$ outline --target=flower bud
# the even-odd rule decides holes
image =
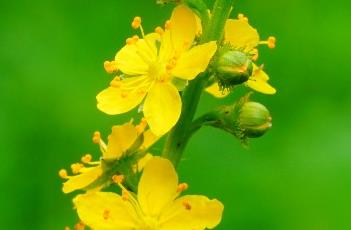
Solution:
[[[239,126],[244,134],[246,136],[250,138],[254,138],[262,136],[265,132],[271,128],[272,124],[272,119],[268,110],[265,106],[259,103],[255,102],[247,102],[242,105],[242,106],[239,112],[238,123],[239,121]]]
[[[232,50],[227,50],[220,54],[216,64],[216,76],[221,86],[225,88],[229,88],[242,83],[246,82],[252,74],[253,67],[253,63],[248,55],[240,51]]]

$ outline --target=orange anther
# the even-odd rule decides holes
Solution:
[[[171,21],[169,20],[167,20],[165,24],[165,29],[169,30],[170,28],[171,30]]]
[[[103,219],[105,220],[109,219],[110,215],[110,210],[106,209],[103,211]]]
[[[112,178],[113,182],[117,184],[121,184],[124,180],[125,179],[124,175],[116,175],[112,176]]]
[[[155,28],[155,32],[161,35],[165,32],[164,31],[162,27],[159,26]]]
[[[182,205],[184,206],[186,210],[191,210],[192,207],[191,206],[189,202],[185,201],[183,201]]]
[[[92,138],[93,143],[98,144],[99,144],[101,139],[101,135],[99,131],[95,131]]]
[[[125,202],[126,201],[129,199],[129,195],[128,191],[127,191],[123,189],[122,192],[122,198]]]
[[[118,69],[117,65],[115,61],[105,61],[104,64],[104,68],[106,72],[111,74],[112,73],[118,71]]]
[[[182,192],[188,189],[188,187],[189,187],[187,183],[182,183],[178,185],[177,192]]]
[[[92,158],[93,157],[89,154],[85,154],[85,155],[81,157],[81,161],[86,164],[91,162]]]
[[[84,165],[80,163],[75,163],[71,165],[71,169],[73,174],[77,174],[81,171],[80,170],[84,168]]]
[[[132,28],[137,29],[140,27],[141,23],[142,22],[141,17],[135,17],[132,22],[131,24]]]
[[[267,41],[267,46],[272,49],[273,48],[275,48],[276,44],[276,38],[274,36],[270,36]]]
[[[65,169],[61,169],[58,174],[59,174],[59,176],[63,179],[67,179],[68,175],[66,170]]]

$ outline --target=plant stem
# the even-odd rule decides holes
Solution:
[[[178,122],[168,135],[162,154],[162,156],[171,160],[175,167],[178,165],[182,157],[182,155],[192,133],[190,129],[202,92],[205,87],[209,77],[207,71],[190,82],[188,87],[184,91],[182,97],[182,112]],[[217,41],[219,44],[222,40],[225,23],[231,11],[234,0],[217,0],[214,5],[211,19],[207,28],[204,28],[204,33],[200,43],[205,43],[211,41]]]

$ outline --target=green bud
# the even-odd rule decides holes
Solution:
[[[221,51],[216,63],[216,76],[221,86],[225,88],[229,88],[242,83],[246,82],[252,74],[253,68],[253,64],[249,56],[241,51],[231,50]]]
[[[245,103],[244,103],[239,112],[239,117],[238,119],[239,125],[245,135],[246,136],[252,138],[260,137],[261,136],[272,127],[272,119],[268,110],[265,106],[259,103],[255,102],[247,102]]]

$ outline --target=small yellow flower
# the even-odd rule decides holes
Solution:
[[[165,134],[175,125],[179,118],[181,111],[181,99],[177,88],[174,82],[179,79],[186,81],[194,79],[200,73],[206,70],[210,60],[216,51],[217,47],[216,42],[210,42],[205,44],[193,46],[194,40],[198,31],[197,30],[195,14],[190,9],[183,5],[179,5],[174,10],[171,18],[166,24],[164,29],[157,27],[156,32],[145,35],[141,23],[141,18],[136,17],[132,24],[133,28],[140,28],[143,38],[135,36],[127,40],[127,45],[122,48],[117,54],[114,61],[105,63],[105,66],[109,72],[117,70],[122,73],[112,81],[109,87],[97,95],[98,107],[101,111],[111,115],[124,113],[129,111],[143,102],[142,110],[151,130],[158,136]]]
[[[91,162],[91,155],[88,154],[82,157],[82,163],[76,163],[71,165],[73,174],[78,174],[73,176],[68,176],[67,171],[63,169],[59,171],[60,178],[61,177],[68,180],[63,183],[63,192],[68,193],[80,189],[84,189],[93,183],[104,174],[107,169],[103,166],[102,161],[116,161],[128,154],[133,154],[129,151],[138,151],[136,150],[131,150],[132,147],[138,139],[139,135],[143,134],[143,142],[139,147],[138,145],[139,150],[145,150],[156,141],[156,137],[152,134],[150,130],[140,132],[140,126],[143,126],[143,121],[140,125],[136,126],[130,123],[127,123],[123,125],[114,126],[111,133],[108,138],[108,142],[107,146],[100,137],[100,133],[95,131],[93,139],[95,143],[99,144],[102,154],[101,161]],[[151,158],[148,153],[145,157],[140,159],[137,165],[133,166],[138,170],[144,166],[146,161]],[[102,187],[96,187],[97,191]]]
[[[234,48],[242,49],[246,52],[252,53],[256,58],[258,54],[256,47],[260,44],[266,44],[270,48],[274,48],[276,39],[273,37],[269,37],[267,41],[261,41],[258,33],[256,29],[255,29],[248,23],[248,19],[241,14],[240,13],[238,19],[228,19],[225,26],[225,41],[231,44]],[[268,75],[260,68],[254,65],[253,74],[245,84],[249,87],[259,92],[266,94],[275,94],[276,90],[268,84]]]
[[[145,167],[138,186],[138,194],[134,194],[125,189],[122,185],[122,196],[116,194],[111,192],[91,192],[78,196],[74,199],[74,203],[80,218],[83,222],[93,229],[110,229],[129,230],[133,229],[142,230],[203,230],[207,228],[211,229],[218,225],[221,219],[223,210],[223,204],[215,199],[211,200],[204,196],[198,195],[187,195],[179,197],[181,192],[187,189],[188,185],[184,183],[178,184],[178,178],[175,169],[170,161],[159,157],[153,157]]]

